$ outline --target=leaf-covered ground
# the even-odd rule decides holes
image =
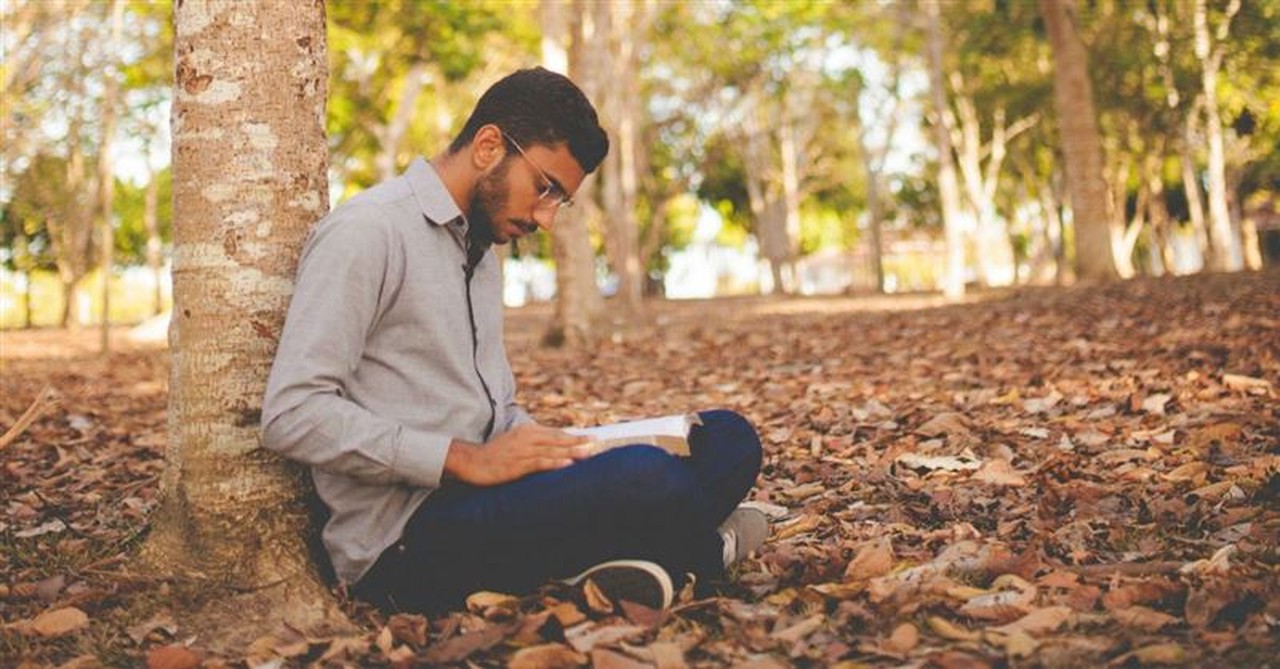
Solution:
[[[719,598],[682,600],[668,613],[650,611],[553,586],[531,596],[476,595],[468,611],[429,620],[410,615],[385,619],[356,608],[366,633],[334,640],[267,634],[242,658],[216,658],[162,612],[168,586],[129,569],[154,504],[164,440],[166,364],[163,350],[137,347],[97,360],[93,334],[4,333],[0,427],[12,426],[34,402],[44,410],[16,440],[0,449],[0,666],[344,666],[431,665],[545,667],[861,666],[916,667],[1278,666],[1280,641],[1280,273],[1265,274],[1136,281],[1104,287],[1024,290],[948,307],[924,298],[746,299],[647,305],[647,317],[583,352],[538,349],[545,308],[512,311],[507,326],[523,401],[546,424],[586,424],[704,408],[735,408],[756,422],[766,445],[766,463],[753,497],[776,514],[773,536]]]

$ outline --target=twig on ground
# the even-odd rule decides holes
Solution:
[[[51,386],[46,386],[32,403],[17,420],[0,438],[0,450],[2,450],[17,438],[46,411],[58,404],[59,396],[55,389]]]

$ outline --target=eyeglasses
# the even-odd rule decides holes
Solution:
[[[559,183],[527,155],[524,149],[511,137],[504,131],[500,131],[502,135],[539,174],[545,184],[539,190],[537,208],[547,210],[572,207],[574,203],[572,198]]]

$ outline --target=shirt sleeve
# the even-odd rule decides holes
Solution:
[[[503,360],[506,371],[505,382],[503,386],[505,390],[500,402],[505,408],[504,415],[507,421],[494,433],[503,433],[521,425],[535,422],[533,418],[516,402],[516,386],[513,373],[504,351]]]
[[[263,407],[263,444],[272,451],[323,471],[348,476],[370,484],[405,484],[422,487],[439,487],[451,436],[413,429],[366,409],[347,397],[347,385],[364,352],[367,334],[394,295],[403,273],[404,254],[389,227],[359,215],[359,208],[356,215],[345,213],[329,217],[316,227],[303,250],[289,310],[268,381]]]

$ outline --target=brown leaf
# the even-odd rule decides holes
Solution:
[[[919,644],[920,636],[918,628],[910,622],[904,622],[897,626],[883,644],[884,648],[894,653],[902,655],[909,654]]]
[[[418,648],[426,647],[428,640],[428,631],[429,627],[427,619],[423,615],[398,613],[391,616],[387,626],[392,632],[395,639]]]
[[[1113,611],[1112,616],[1116,621],[1125,626],[1139,629],[1149,632],[1156,632],[1165,627],[1178,621],[1176,617],[1142,606],[1134,606],[1127,608]]]
[[[844,574],[844,581],[867,580],[888,574],[892,570],[895,560],[890,539],[886,537],[873,542],[863,545],[846,567]]]
[[[577,652],[586,653],[598,646],[607,646],[615,644],[620,641],[637,637],[644,634],[646,628],[634,625],[615,625],[584,623],[565,631],[565,639]]]
[[[502,642],[513,628],[507,625],[489,625],[478,630],[466,633],[443,642],[428,647],[422,657],[426,662],[434,664],[444,664],[458,662],[477,652],[491,648]]]
[[[974,597],[965,602],[959,609],[961,613],[977,619],[997,621],[1003,621],[1012,620],[1026,615],[1035,596],[1035,590],[1029,591],[1003,591],[985,594]]]
[[[521,649],[516,652],[508,665],[508,669],[570,669],[587,664],[587,657],[562,644],[556,643],[550,643]]]
[[[589,609],[594,612],[602,615],[614,612],[614,604],[604,593],[596,583],[592,579],[588,578],[582,585],[583,594]]]
[[[30,628],[36,634],[46,637],[56,637],[74,632],[88,625],[89,621],[88,615],[76,607],[66,607],[45,612],[36,617],[31,623]]]
[[[560,602],[548,609],[562,627],[567,628],[571,627],[587,619],[587,617],[576,605],[571,602]]]
[[[656,669],[686,669],[687,665],[684,658],[684,652],[678,644],[670,642],[656,642],[649,645],[647,649],[651,654]]]
[[[917,428],[915,433],[928,437],[938,437],[946,435],[963,435],[967,436],[971,434],[967,419],[963,415],[952,412],[946,412],[935,416]]]
[[[1063,606],[1056,606],[1034,610],[1023,617],[1011,623],[991,629],[997,632],[1010,635],[1020,632],[1032,635],[1040,634],[1056,630],[1074,618],[1075,614],[1071,608]]]
[[[468,611],[481,615],[490,620],[501,619],[508,619],[514,615],[519,605],[519,599],[509,594],[486,591],[474,592],[466,598],[466,606]]]
[[[1111,666],[1126,666],[1131,660],[1140,665],[1172,665],[1185,664],[1188,658],[1185,651],[1180,645],[1171,642],[1147,646],[1117,657],[1111,662]]]
[[[931,616],[925,620],[930,629],[936,634],[944,639],[952,641],[975,641],[981,638],[981,634],[976,631],[967,629],[938,616]]]
[[[603,649],[596,649],[590,652],[591,666],[595,669],[651,669],[652,665],[642,662],[631,657],[617,652]]]
[[[190,649],[181,645],[169,645],[151,649],[147,655],[147,669],[193,669],[201,664],[201,658]]]
[[[1000,458],[995,458],[985,462],[980,469],[972,475],[971,480],[983,482],[998,486],[1022,487],[1026,485],[1026,479],[1015,471],[1007,460]]]
[[[825,620],[825,616],[821,614],[817,614],[804,619],[778,631],[773,632],[770,636],[777,640],[787,644],[794,644],[811,634],[821,627]]]

